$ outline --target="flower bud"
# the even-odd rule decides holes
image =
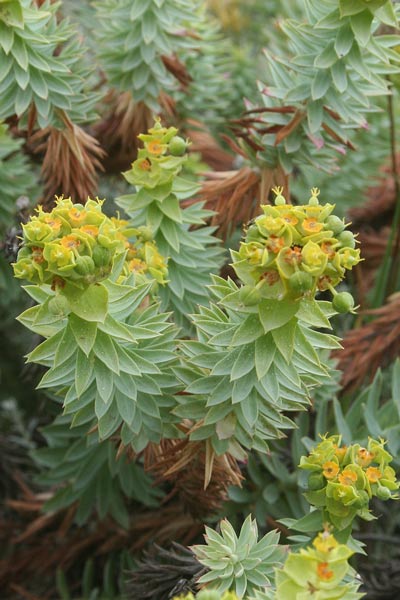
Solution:
[[[76,265],[74,270],[78,274],[83,276],[90,275],[94,274],[95,268],[95,264],[93,260],[90,256],[80,256],[76,258]]]
[[[302,294],[312,289],[314,280],[310,273],[299,271],[294,273],[289,277],[288,282],[289,287],[294,293]]]
[[[387,500],[391,498],[391,493],[390,489],[384,486],[379,485],[377,491],[376,490],[376,495],[379,499],[383,500]]]
[[[92,257],[95,265],[98,267],[101,267],[108,266],[109,263],[111,258],[111,253],[109,249],[101,246],[96,245],[93,249]]]
[[[354,307],[355,304],[353,296],[347,292],[342,292],[336,294],[333,299],[332,304],[334,309],[339,313],[345,313],[351,311]]]
[[[337,238],[340,243],[343,247],[355,248],[355,238],[352,232],[347,230],[345,230],[340,233]]]
[[[67,315],[70,311],[69,303],[66,297],[60,294],[58,294],[49,300],[48,309],[51,314],[62,317]]]
[[[335,236],[342,233],[345,227],[344,222],[340,218],[335,215],[330,215],[325,221],[325,225],[326,229],[332,231]]]
[[[169,143],[168,146],[169,151],[171,155],[176,156],[183,156],[185,153],[187,148],[187,144],[184,139],[178,136],[174,136]]]
[[[311,473],[308,480],[308,489],[311,490],[319,490],[325,487],[326,483],[325,478],[320,474],[315,473]]]

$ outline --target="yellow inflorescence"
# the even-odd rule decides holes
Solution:
[[[308,204],[297,206],[287,205],[282,193],[282,188],[274,188],[275,205],[263,205],[263,214],[256,218],[247,229],[245,239],[241,244],[239,252],[233,252],[233,267],[244,283],[256,286],[264,297],[303,296],[312,296],[317,292],[335,288],[345,276],[346,270],[351,270],[360,260],[360,252],[355,248],[356,240],[352,233],[345,230],[346,226],[342,220],[331,214],[335,206],[330,204],[320,205],[318,200],[319,190],[313,187]]]
[[[72,203],[71,199],[62,197],[57,199],[55,208],[49,213],[44,212],[42,206],[38,208],[35,215],[23,226],[23,244],[14,267],[15,276],[37,284],[48,284],[62,288],[68,281],[82,288],[107,278],[111,272],[116,256],[126,253],[126,259],[123,273],[128,276],[130,272],[146,273],[161,283],[165,281],[167,273],[166,261],[159,253],[153,241],[142,236],[140,229],[130,229],[127,222],[116,218],[110,218],[102,212],[102,201],[89,199],[85,205]],[[135,241],[129,241],[133,236]]]

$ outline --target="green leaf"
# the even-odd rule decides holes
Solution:
[[[133,422],[135,417],[136,411],[136,403],[134,398],[127,396],[121,392],[117,391],[115,396],[118,409],[120,415],[125,422],[130,426]]]
[[[180,246],[179,234],[179,230],[174,222],[167,218],[163,218],[161,226],[161,231],[165,239],[170,246],[177,252],[179,252]]]
[[[275,343],[278,349],[288,364],[290,362],[294,349],[294,341],[296,332],[297,324],[297,319],[293,318],[293,319],[281,327],[272,331],[272,335]]]
[[[64,292],[68,299],[71,310],[74,313],[83,320],[94,322],[104,322],[108,311],[108,293],[106,288],[100,284],[90,286],[84,291],[78,290],[75,288],[66,288]]]
[[[247,422],[251,427],[256,424],[258,417],[259,412],[257,395],[254,393],[250,393],[241,403],[241,409],[244,416]]]
[[[347,55],[351,48],[353,44],[354,40],[354,35],[349,23],[345,23],[338,31],[335,42],[335,48],[338,58],[342,58]]]
[[[6,23],[10,27],[15,27],[23,29],[24,23],[23,11],[19,1],[12,0],[8,1],[3,0],[0,6],[0,20]]]
[[[29,64],[28,55],[25,44],[18,35],[14,35],[14,42],[11,49],[11,52],[19,66],[26,71]]]
[[[100,418],[98,422],[98,426],[99,434],[101,439],[105,439],[109,437],[117,429],[120,424],[122,420],[119,413],[116,403],[112,403],[112,404],[106,413]]]
[[[318,510],[313,510],[308,514],[290,525],[290,529],[301,532],[308,533],[322,530],[323,526],[322,511]]]
[[[324,111],[323,107],[323,103],[320,99],[315,101],[310,101],[307,105],[307,115],[308,125],[311,133],[317,133],[321,128],[323,117]]]
[[[368,10],[364,10],[364,11],[352,16],[350,20],[351,27],[357,40],[362,46],[366,46],[371,36],[371,27],[373,19],[373,14]]]
[[[267,334],[257,339],[255,345],[255,364],[258,380],[262,379],[266,374],[273,363],[276,350],[275,344],[271,334]]]
[[[13,45],[14,41],[14,31],[12,27],[7,27],[4,23],[0,22],[0,45],[3,49],[6,55],[8,55]]]
[[[236,331],[232,339],[231,344],[233,346],[238,346],[242,345],[247,344],[255,340],[263,334],[262,329],[260,325],[260,319],[257,315],[251,314],[246,318]]]
[[[45,361],[50,358],[51,359],[53,358],[58,348],[60,343],[63,336],[63,331],[60,331],[48,339],[43,342],[39,345],[31,352],[27,356],[27,362],[35,362],[40,364],[43,360]]]
[[[382,22],[389,26],[397,28],[398,26],[398,20],[392,3],[390,0],[387,2],[375,12],[375,16]]]
[[[235,362],[232,368],[230,380],[233,381],[239,379],[248,373],[253,369],[255,365],[255,361],[254,344],[247,344],[241,349],[240,353]]]
[[[347,89],[348,82],[347,79],[346,66],[344,60],[339,60],[331,67],[331,73],[334,85],[339,92],[342,93]]]
[[[314,300],[302,300],[300,303],[298,312],[297,313],[297,318],[301,321],[315,327],[319,327],[333,329],[328,319],[325,315],[323,311],[320,307],[318,302]]]
[[[168,217],[174,221],[178,223],[182,223],[182,212],[180,206],[179,200],[175,195],[171,194],[165,199],[160,202],[159,207],[162,212]]]
[[[133,334],[130,330],[129,327],[117,321],[112,317],[108,314],[103,322],[98,325],[98,329],[111,336],[114,338],[118,338],[126,341],[136,343],[136,340]]]
[[[400,359],[397,359],[394,364],[393,368],[392,381],[392,399],[397,409],[399,415],[400,417]]]
[[[337,60],[337,55],[335,51],[334,43],[332,40],[326,47],[316,58],[314,62],[314,66],[319,69],[325,69],[331,67]]]
[[[74,336],[77,343],[85,355],[88,356],[92,349],[95,342],[97,330],[97,323],[92,321],[84,320],[72,312],[69,316],[69,324]]]
[[[88,359],[83,352],[79,349],[76,355],[75,380],[75,385],[76,391],[79,396],[86,390],[90,382],[92,376],[93,370],[93,360]]]
[[[346,421],[340,403],[335,397],[333,400],[334,411],[336,424],[339,432],[343,438],[343,442],[347,445],[351,444],[352,440],[352,433],[350,428]]]
[[[114,387],[114,383],[113,376],[107,366],[100,361],[96,359],[94,366],[96,381],[97,392],[104,403],[108,403],[111,396],[113,392]]]
[[[275,300],[263,299],[259,305],[259,316],[265,333],[283,326],[296,314],[300,306],[299,302],[287,300]]]
[[[93,349],[96,356],[108,367],[117,374],[119,374],[119,364],[118,355],[112,340],[108,335],[102,332],[98,331],[96,337],[95,343]]]
[[[327,69],[325,70],[319,70],[316,74],[312,82],[311,89],[311,96],[313,100],[317,100],[321,98],[325,95],[329,88],[331,81],[330,71]]]
[[[340,14],[341,17],[354,15],[359,13],[365,10],[366,6],[364,0],[339,0],[339,4]]]

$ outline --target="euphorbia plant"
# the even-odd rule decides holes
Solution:
[[[335,312],[336,286],[360,259],[353,235],[345,230],[345,223],[332,214],[334,205],[318,203],[318,190],[313,190],[308,204],[297,206],[287,205],[280,189],[276,189],[275,206],[263,206],[264,214],[257,217],[247,230],[239,251],[232,251],[233,267],[242,285],[230,279],[225,280],[215,276],[210,290],[218,302],[202,308],[194,318],[199,341],[186,341],[183,347],[190,367],[181,369],[180,374],[191,396],[179,397],[180,406],[173,412],[183,418],[196,417],[196,424],[190,439],[211,439],[216,453],[228,451],[240,456],[242,447],[266,452],[268,439],[283,437],[282,430],[293,426],[286,412],[306,409],[310,399],[310,390],[329,376],[329,368],[319,350],[338,347],[337,338],[314,328],[331,328],[329,319]],[[319,291],[329,290],[335,295],[334,303],[316,298]],[[352,310],[352,301],[347,307]]]

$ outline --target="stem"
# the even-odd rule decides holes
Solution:
[[[400,264],[399,260],[400,240],[400,176],[397,168],[396,157],[396,135],[395,120],[393,104],[393,95],[388,95],[388,110],[390,122],[390,143],[392,170],[392,175],[394,180],[395,202],[395,208],[392,225],[384,257],[379,274],[376,280],[374,294],[372,301],[372,307],[378,307],[382,305],[385,298],[395,290],[399,274]]]

